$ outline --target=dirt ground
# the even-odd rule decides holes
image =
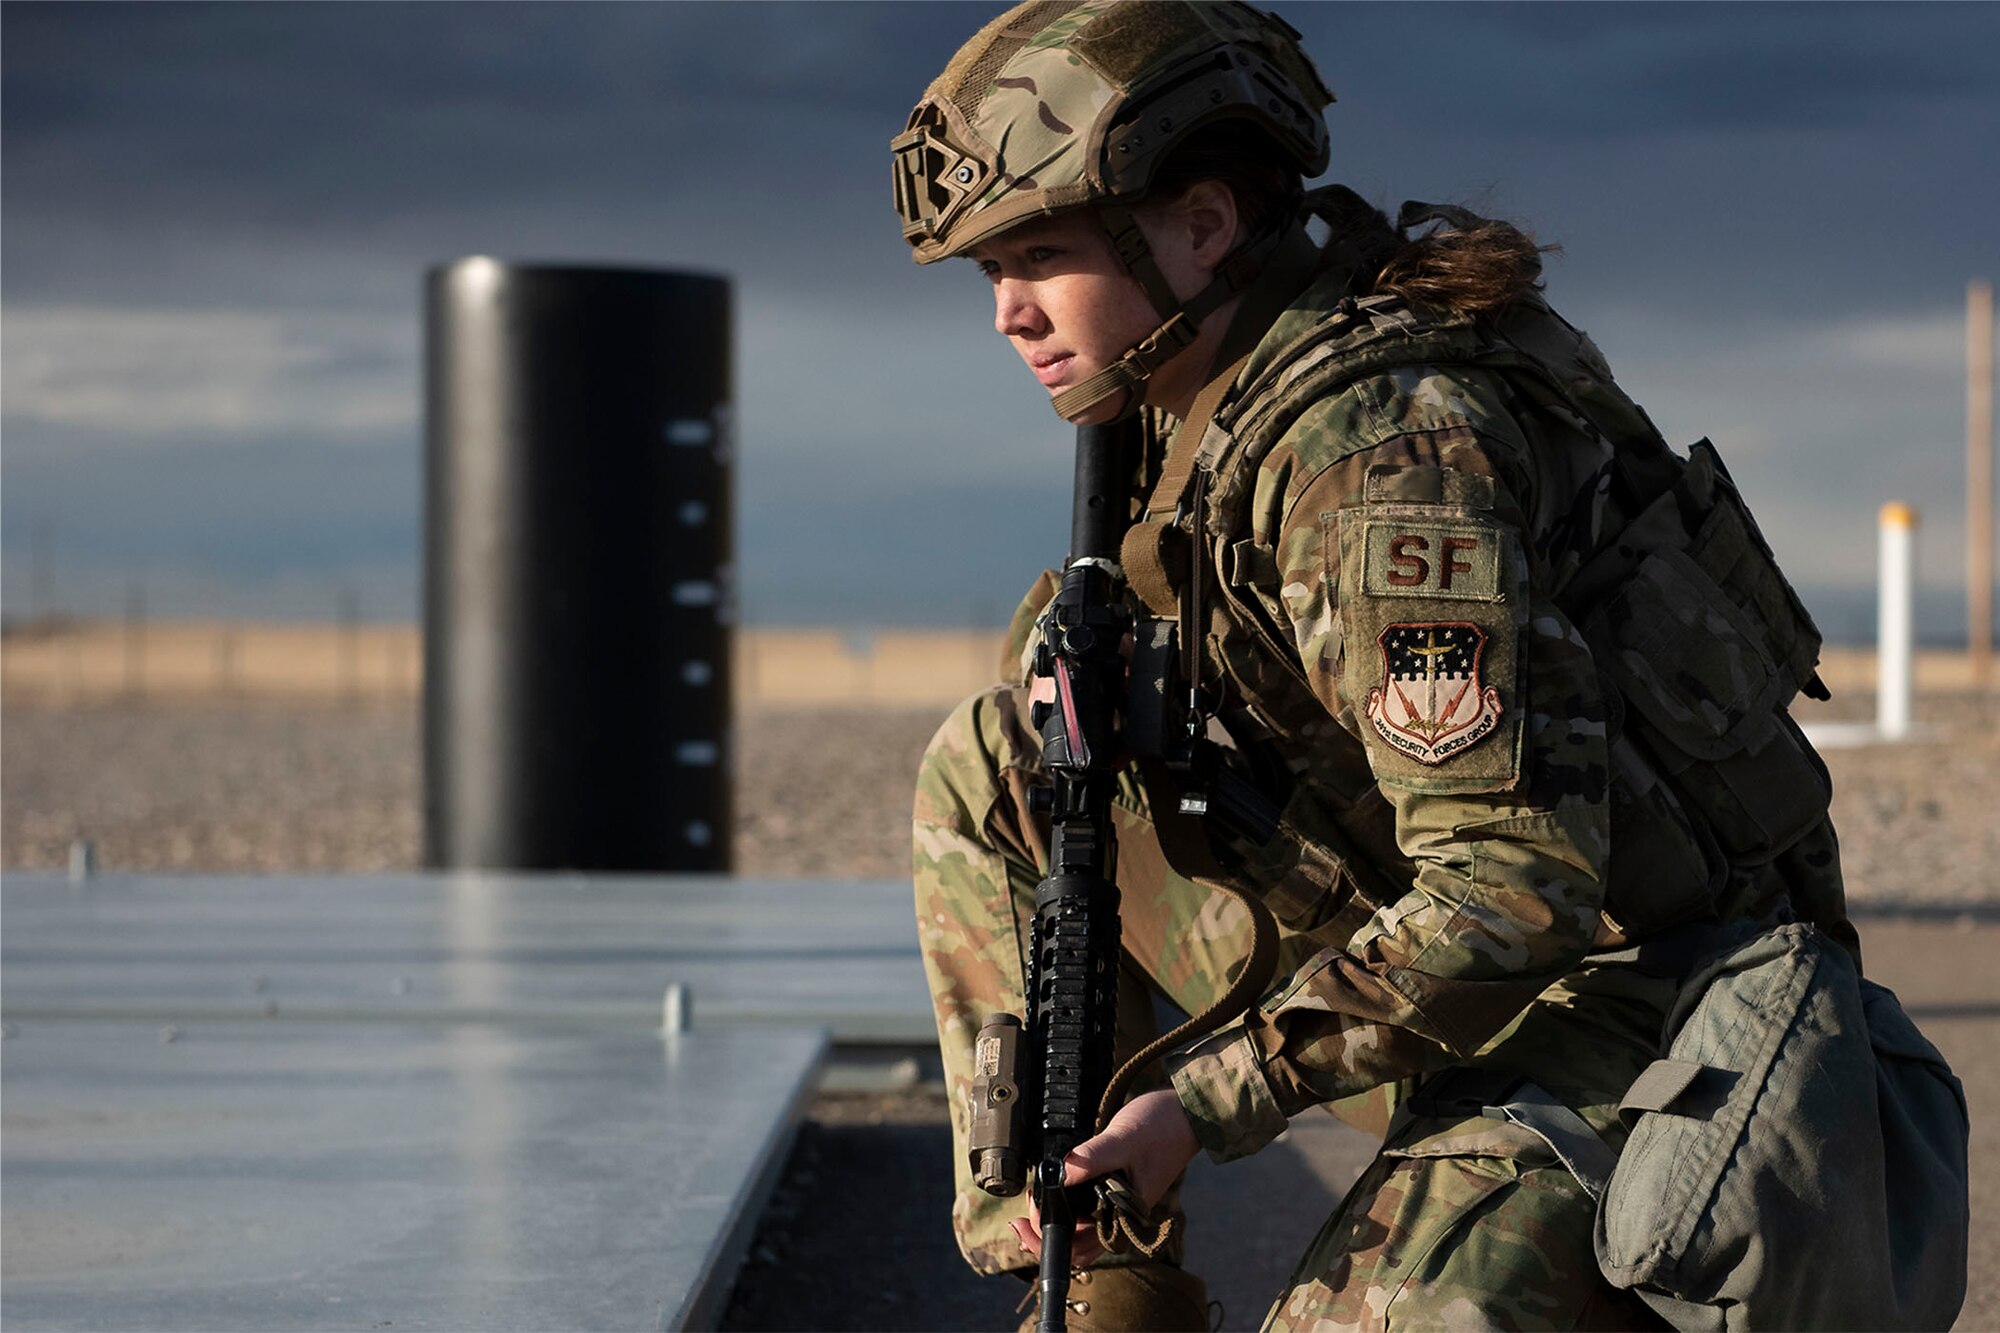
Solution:
[[[0,714],[0,868],[61,868],[73,839],[91,837],[105,870],[366,872],[415,869],[420,857],[418,723],[414,707],[207,703],[175,706],[110,703],[67,709],[8,709]],[[926,708],[772,708],[747,711],[738,721],[736,867],[746,877],[898,877],[907,873],[910,792],[921,753],[945,710]],[[1911,744],[1825,751],[1835,786],[1834,810],[1851,897],[1864,901],[1971,902],[1994,897],[2000,853],[2000,699],[1943,692],[1918,700],[1922,738]],[[1837,707],[1808,706],[1802,717],[1854,717],[1868,701],[1850,692]]]
[[[196,704],[174,707],[109,703],[64,710],[10,709],[0,715],[0,868],[54,869],[66,866],[72,840],[90,837],[103,869],[217,872],[364,872],[414,869],[420,860],[418,720],[413,708]],[[943,710],[787,710],[750,713],[738,723],[737,873],[754,877],[891,877],[907,874],[910,795],[918,762]]]
[[[822,1094],[801,1127],[783,1176],[767,1205],[722,1322],[724,1330],[855,1330],[1002,1329],[1014,1327],[1010,1306],[1027,1288],[978,1277],[961,1261],[947,1224],[952,1192],[948,1171],[950,1137],[941,1083],[898,1094]]]

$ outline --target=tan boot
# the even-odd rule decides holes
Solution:
[[[1211,1327],[1206,1287],[1203,1279],[1166,1263],[1154,1261],[1134,1265],[1077,1270],[1073,1273],[1069,1291],[1067,1327],[1074,1333],[1208,1333]],[[1039,1316],[1039,1287],[1029,1292],[1027,1317],[1018,1327],[1021,1333],[1034,1333]]]

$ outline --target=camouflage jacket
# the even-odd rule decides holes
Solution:
[[[1496,324],[1429,320],[1392,297],[1351,298],[1331,273],[1304,291],[1263,338],[1200,444],[1208,501],[1181,526],[1199,529],[1210,589],[1204,672],[1225,697],[1223,719],[1242,745],[1282,764],[1291,782],[1282,833],[1244,869],[1280,918],[1326,945],[1245,1017],[1172,1060],[1173,1081],[1205,1147],[1221,1160],[1261,1148],[1300,1109],[1467,1059],[1590,952],[1695,914],[1763,911],[1788,888],[1840,904],[1821,782],[1790,809],[1764,810],[1755,791],[1802,750],[1783,707],[1809,673],[1818,642],[1725,480],[1686,500],[1688,469],[1619,390],[1590,341],[1535,301]],[[1715,768],[1734,766],[1739,798],[1710,810],[1677,798],[1689,785],[1726,790]],[[1657,546],[1708,582],[1650,588]],[[1630,888],[1614,890],[1614,824]],[[1663,506],[1695,517],[1654,535]],[[1738,536],[1722,551],[1717,526]]]

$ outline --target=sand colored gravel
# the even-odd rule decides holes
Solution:
[[[9,709],[0,716],[0,862],[10,868],[60,868],[73,838],[91,837],[107,870],[382,872],[413,868],[419,856],[417,716],[412,706],[205,704],[105,704],[69,709]],[[913,773],[943,708],[765,708],[748,710],[738,723],[737,866],[744,875],[893,877],[907,873],[907,821]],[[1925,736],[1913,744],[1827,751],[1851,895],[1858,899],[1961,902],[2000,897],[2000,702],[1953,691],[1921,698],[1917,712]],[[1838,707],[1816,706],[1807,717],[1865,715],[1866,695],[1844,690]]]

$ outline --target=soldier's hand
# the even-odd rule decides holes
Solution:
[[[1119,1109],[1103,1132],[1075,1148],[1065,1160],[1064,1184],[1074,1185],[1121,1169],[1148,1209],[1157,1204],[1195,1156],[1200,1146],[1175,1093],[1169,1088],[1143,1094]],[[1092,1224],[1078,1224],[1073,1244],[1073,1262],[1080,1267],[1103,1253]],[[1024,1251],[1040,1256],[1040,1218],[1031,1200],[1029,1217],[1011,1224]]]

